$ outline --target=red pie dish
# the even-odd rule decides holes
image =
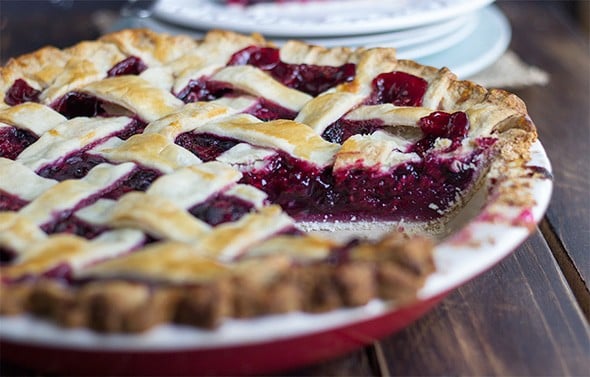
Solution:
[[[61,373],[212,374],[263,373],[318,360],[356,348],[364,342],[339,339],[349,331],[361,332],[368,339],[378,338],[407,325],[454,288],[493,265],[523,241],[546,209],[551,190],[551,169],[522,100],[511,94],[457,79],[451,72],[396,59],[394,49],[327,49],[293,41],[278,49],[257,35],[248,36],[213,30],[202,40],[159,34],[146,30],[125,30],[61,50],[50,47],[12,59],[1,69],[0,140],[0,300],[2,357],[18,363],[26,353],[28,365],[47,370],[49,360],[61,360],[51,371]]]

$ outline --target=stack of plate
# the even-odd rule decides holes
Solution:
[[[494,0],[330,0],[298,2],[269,3],[250,6],[228,6],[221,0],[157,0],[148,12],[136,13],[126,18],[118,27],[148,27],[157,31],[190,34],[201,37],[208,29],[227,29],[245,33],[258,32],[279,45],[290,39],[298,39],[313,44],[329,47],[338,46],[361,47],[395,47],[399,58],[416,60],[423,64],[439,67],[447,66],[460,77],[466,78],[482,70],[500,57],[509,44],[511,31],[509,23],[499,9],[491,4]]]

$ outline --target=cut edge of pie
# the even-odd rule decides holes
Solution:
[[[397,60],[393,49],[324,48],[293,41],[278,49],[258,35],[247,36],[225,31],[211,31],[201,40],[143,30],[124,30],[62,50],[50,47],[10,60],[0,71],[0,134],[5,141],[0,148],[0,251],[3,261],[1,266],[0,315],[30,312],[68,327],[87,327],[102,332],[139,332],[169,322],[212,328],[228,317],[243,318],[298,310],[316,312],[362,305],[377,297],[403,305],[412,301],[434,267],[432,234],[444,233],[445,225],[484,183],[493,202],[508,205],[529,203],[533,199],[514,184],[524,172],[536,131],[523,102],[513,94],[458,80],[449,70],[423,66],[409,60]],[[343,233],[365,227],[368,231],[383,230],[375,241],[357,237],[342,242]],[[297,230],[335,232],[339,242]],[[391,217],[391,207],[400,213],[399,217]],[[399,191],[398,198],[382,194]],[[400,232],[423,234],[409,237]],[[428,200],[443,197],[437,204]]]

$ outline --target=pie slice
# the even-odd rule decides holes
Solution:
[[[5,315],[30,312],[69,327],[87,327],[104,332],[139,332],[168,321],[213,328],[229,317],[248,317],[299,310],[313,312],[362,305],[377,297],[402,305],[414,299],[429,274],[434,270],[432,237],[469,199],[485,178],[501,180],[508,166],[525,165],[536,131],[521,100],[508,93],[457,80],[451,72],[396,59],[394,49],[328,49],[292,41],[278,49],[258,35],[247,36],[224,31],[212,31],[201,40],[155,33],[148,30],[124,30],[62,50],[50,47],[10,60],[0,71],[3,101],[0,105],[0,313]],[[373,237],[344,237],[342,232],[360,229]]]

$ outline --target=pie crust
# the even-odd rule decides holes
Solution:
[[[432,237],[401,235],[400,230],[441,228],[481,185],[482,177],[498,181],[507,180],[513,166],[524,166],[537,133],[520,98],[500,90],[487,90],[471,82],[458,80],[451,72],[396,59],[394,49],[327,49],[292,40],[278,50],[259,35],[246,36],[224,31],[211,31],[201,40],[143,30],[124,30],[62,50],[50,47],[10,60],[0,71],[0,87],[4,100],[0,105],[0,241],[1,268],[0,315],[11,315],[29,312],[68,327],[86,327],[103,332],[138,332],[169,322],[213,328],[229,317],[241,318],[293,311],[317,312],[362,305],[377,297],[401,305],[412,301],[434,267]],[[354,238],[344,241],[338,231],[355,227],[387,230],[374,239]],[[508,202],[522,200],[514,187],[493,193]],[[302,232],[302,228],[331,231],[333,238]]]

